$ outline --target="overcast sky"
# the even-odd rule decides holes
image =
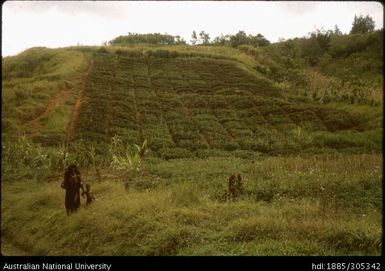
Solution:
[[[142,1],[138,2],[102,1],[8,1],[3,4],[2,23],[2,56],[13,55],[33,46],[61,47],[79,44],[88,45],[99,45],[120,35],[124,35],[129,32],[144,33],[165,33],[182,36],[188,42],[194,29],[198,33],[202,30],[209,33],[211,38],[224,34],[234,34],[241,30],[254,35],[260,33],[272,42],[276,42],[280,38],[286,38],[303,37],[316,28],[333,29],[336,24],[344,34],[349,32],[355,15],[368,15],[374,18],[376,29],[383,28],[383,6],[378,2],[283,2],[248,1],[242,2],[224,1]]]

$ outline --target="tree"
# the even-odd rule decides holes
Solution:
[[[236,47],[240,45],[246,44],[251,45],[255,47],[262,46],[266,46],[270,44],[270,43],[271,42],[264,38],[263,34],[258,34],[255,36],[249,34],[248,36],[245,32],[246,31],[239,31],[237,34],[230,36],[230,43],[232,47]]]
[[[181,44],[185,45],[186,43],[186,41],[178,35],[176,36],[175,37],[175,44]]]
[[[343,35],[343,34],[340,30],[336,24],[333,32],[334,35]]]
[[[190,40],[193,45],[195,45],[197,43],[197,39],[198,39],[196,34],[195,30],[194,30],[191,37],[193,39]]]
[[[230,35],[225,35],[221,34],[221,36],[219,36],[215,37],[212,43],[213,44],[225,45],[229,44],[230,40]]]
[[[236,35],[232,35],[230,38],[230,43],[232,47],[236,47],[243,44],[247,44],[248,42],[248,38],[245,32],[243,31],[239,31]]]
[[[311,35],[311,39],[315,39],[323,50],[325,51],[328,49],[332,33],[334,32],[330,30],[325,31],[322,27],[321,29],[316,29],[316,31],[312,32]]]
[[[303,40],[302,49],[302,55],[307,61],[311,66],[316,66],[319,61],[319,59],[322,55],[324,51],[320,44],[315,37],[315,36],[312,35],[312,37],[308,39]]]
[[[350,34],[365,33],[372,32],[374,31],[375,25],[374,20],[368,15],[365,17],[361,16],[361,15],[358,17],[355,15]]]
[[[309,64],[313,66],[317,64],[324,53],[328,52],[329,46],[330,48],[330,43],[333,32],[332,30],[327,30],[322,29],[317,29],[309,34],[310,36],[306,39],[301,42],[302,46],[301,50],[302,56],[306,59]]]
[[[200,37],[201,42],[202,40],[202,44],[206,45],[210,43],[210,38],[208,33],[206,33],[202,30],[199,35]]]
[[[252,45],[257,46],[266,46],[270,44],[270,40],[269,42],[263,35],[259,33],[255,36],[249,35],[248,37],[252,44]]]

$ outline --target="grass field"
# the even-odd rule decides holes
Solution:
[[[369,94],[359,99],[352,94],[353,86],[343,84],[339,79],[312,68],[299,66],[289,70],[267,49],[242,47],[238,49],[221,46],[141,46],[73,47],[59,49],[33,48],[17,56],[3,59],[2,112],[1,253],[7,255],[380,255],[382,243],[382,138],[383,102],[377,86],[363,84],[359,89]],[[61,187],[64,162],[78,163],[85,182],[91,184],[97,200],[89,206],[83,205],[76,214],[67,217],[64,207],[64,191]],[[233,174],[241,174],[244,188],[232,201],[224,198],[228,186],[228,177]],[[140,144],[148,140],[148,154],[135,165],[132,144]]]
[[[16,183],[2,182],[2,235],[12,240],[18,249],[32,255],[271,255],[380,255],[381,250],[382,176],[382,156],[378,154],[360,155],[325,155],[303,158],[295,156],[286,158],[274,157],[253,161],[235,158],[211,158],[206,160],[184,159],[174,161],[150,160],[145,165],[145,173],[133,180],[128,190],[110,171],[103,171],[103,182],[97,183],[92,172],[84,172],[84,179],[92,184],[97,201],[89,206],[83,206],[76,215],[66,216],[63,204],[64,190],[60,189],[61,178],[54,178],[48,182],[32,182],[24,179]],[[221,197],[227,185],[227,176],[239,172],[243,178],[245,192],[235,202],[224,202]],[[2,251],[6,254],[6,244],[2,243]]]

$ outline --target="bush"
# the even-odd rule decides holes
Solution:
[[[105,47],[101,47],[97,50],[98,52],[99,53],[108,53],[108,51]]]
[[[376,130],[360,132],[349,132],[327,133],[322,132],[318,133],[315,133],[313,137],[313,145],[320,147],[326,147],[338,149],[358,148],[358,147],[368,151],[371,150],[376,150],[380,151],[382,148],[382,143],[381,132]]]
[[[321,118],[323,122],[328,129],[328,130],[333,131],[348,129],[357,124],[355,122],[351,115],[345,112],[329,109],[324,109],[326,110],[321,110],[319,111],[319,115]]]

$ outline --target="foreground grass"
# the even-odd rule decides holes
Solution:
[[[97,201],[89,206],[83,206],[75,215],[67,216],[64,209],[64,192],[60,187],[61,178],[45,183],[25,180],[11,183],[3,178],[1,221],[2,253],[16,255],[22,252],[32,255],[380,255],[381,248],[382,194],[382,154],[367,154],[363,155],[350,155],[260,158],[254,161],[235,158],[214,158],[198,160],[186,159],[165,161],[159,160],[147,160],[146,173],[134,180],[127,190],[117,177],[110,172],[103,172],[104,180],[100,183],[94,182],[93,172],[83,171],[85,181],[92,184]],[[236,202],[225,202],[221,200],[228,176],[239,172],[243,177],[245,192]],[[17,249],[8,250],[11,245]]]

